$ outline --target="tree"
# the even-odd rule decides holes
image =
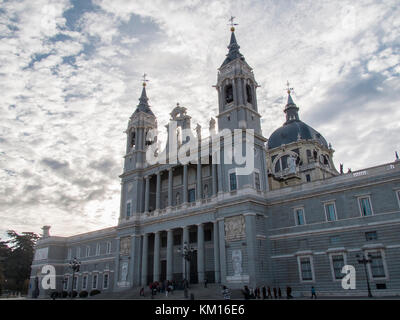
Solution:
[[[7,242],[3,241],[0,241],[0,295],[1,295],[5,286],[5,262],[6,260],[9,256],[11,252],[11,249],[8,247]]]
[[[19,234],[13,230],[8,230],[7,235],[9,236],[10,240],[3,242],[2,241],[3,247],[0,246],[0,251],[5,253],[3,268],[5,278],[9,284],[7,289],[15,290],[22,292],[26,292],[25,283],[30,276],[31,268],[34,252],[34,247],[39,237],[37,234],[30,232],[24,232]]]

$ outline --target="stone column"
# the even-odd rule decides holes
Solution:
[[[218,222],[214,221],[216,222],[213,222],[213,231],[214,259],[214,263],[215,281],[216,283],[220,283],[221,279],[220,278],[220,266],[219,237]]]
[[[198,280],[200,284],[204,282],[205,273],[204,262],[204,224],[198,224],[197,237],[197,262],[198,276]]]
[[[201,201],[202,197],[202,172],[201,159],[199,154],[198,158],[197,169],[197,177],[196,175],[197,181],[197,201]]]
[[[214,197],[217,193],[217,164],[211,164],[212,168],[212,194]]]
[[[219,235],[219,241],[220,267],[220,271],[221,283],[225,284],[226,282],[226,274],[227,270],[226,265],[226,253],[225,240],[224,219],[218,219]]]
[[[115,276],[114,283],[114,287],[116,288],[118,287],[119,275],[119,270],[120,252],[120,237],[117,237],[116,240],[116,250],[115,265],[115,269],[114,278]]]
[[[173,198],[173,168],[169,168],[168,171],[169,175],[168,176],[168,207],[172,207],[173,205],[172,196]]]
[[[145,176],[145,210],[144,208],[145,213],[148,213],[149,211],[149,207],[150,189],[150,176]]]
[[[183,203],[187,203],[188,201],[188,164],[187,164],[183,166]]]
[[[173,279],[173,230],[169,229],[168,231],[167,229],[167,280],[172,281]]]
[[[160,281],[160,233],[158,230],[156,233],[155,231],[154,250],[154,256],[153,275],[153,282]]]
[[[221,150],[217,151],[218,153],[217,158],[218,156],[219,162],[218,166],[217,164],[218,182],[218,193],[223,193],[223,174],[222,170],[223,164],[223,147],[221,142],[220,145]]]
[[[256,267],[258,264],[258,258],[256,252],[256,214],[254,213],[244,214],[245,218],[245,223],[246,239],[247,249],[248,261],[253,263],[248,263],[248,272],[250,277],[249,282],[251,286],[256,286]]]
[[[182,269],[183,279],[187,279],[189,282],[189,275],[188,277],[189,271],[189,264],[184,258],[183,261],[183,267]],[[189,228],[188,226],[184,226],[183,229],[183,237],[182,248],[183,248],[185,241],[188,247],[189,247]],[[185,272],[185,264],[186,266],[186,275]]]
[[[156,190],[156,210],[158,210],[160,209],[161,199],[161,171],[158,171],[156,175],[157,179]]]
[[[131,238],[130,259],[129,262],[129,273],[128,278],[130,282],[130,285],[133,286],[134,280],[134,266],[137,262],[137,258],[135,256],[136,249],[135,249],[137,241],[136,236],[137,235],[133,234],[132,233]]]
[[[141,243],[141,239],[140,235],[136,235],[134,234],[132,235],[131,244],[131,262],[130,260],[131,267],[130,265],[132,275],[131,279],[133,287],[138,286],[139,286],[141,281],[140,276],[140,270],[141,258],[140,253]]]
[[[147,271],[148,253],[148,234],[144,234],[143,237],[143,241],[142,260],[142,267],[141,284],[142,286],[146,286],[147,284]]]
[[[232,86],[233,92],[234,106],[238,106],[238,94],[237,90],[236,79],[232,78],[234,79],[231,79]]]

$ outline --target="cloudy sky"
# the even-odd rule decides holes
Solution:
[[[217,70],[226,55],[230,35],[228,19],[232,14],[237,17],[236,37],[247,62],[253,67],[256,79],[261,86],[258,90],[258,104],[262,119],[263,135],[267,137],[284,122],[285,86],[287,79],[295,89],[294,99],[300,109],[301,119],[322,133],[335,149],[335,164],[344,163],[345,170],[350,167],[354,170],[393,161],[395,149],[400,151],[400,54],[400,5],[398,0],[333,1],[291,0],[228,1],[180,0],[173,1],[103,0],[0,0],[0,238],[7,229],[40,232],[41,225],[50,224],[52,235],[69,235],[115,225],[119,214],[120,182],[118,176],[122,171],[126,125],[137,104],[141,89],[141,75],[146,71],[150,80],[147,93],[160,128],[167,124],[168,114],[177,102],[186,107],[194,121],[206,128],[209,118],[217,113],[217,95],[212,85],[216,83]]]

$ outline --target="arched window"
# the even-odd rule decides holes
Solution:
[[[179,205],[180,203],[180,194],[178,191],[176,194],[176,205]]]
[[[252,92],[251,88],[249,84],[248,85],[247,83],[246,88],[247,102],[251,104],[252,104]]]
[[[232,102],[233,100],[233,88],[231,84],[228,84],[225,88],[225,102],[228,103]]]
[[[135,147],[136,139],[135,135],[135,131],[134,130],[131,134],[131,148]]]

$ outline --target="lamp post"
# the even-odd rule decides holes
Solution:
[[[368,263],[372,263],[372,260],[369,254],[368,253],[366,258],[363,254],[362,259],[358,253],[356,256],[359,264],[363,264],[364,266],[365,273],[366,277],[368,293],[368,297],[373,297],[372,295],[370,286],[368,277],[367,268],[368,267],[366,267]]]
[[[72,270],[73,271],[72,278],[71,294],[71,298],[73,298],[74,284],[75,277],[75,272],[79,272],[80,268],[81,262],[78,261],[76,257],[75,256],[73,260],[69,262],[69,266]]]
[[[187,242],[184,242],[183,247],[182,249],[178,249],[178,252],[181,253],[182,256],[184,260],[185,270],[185,287],[184,289],[187,289],[188,287],[189,282],[187,278],[186,280],[187,274],[187,262],[190,262],[196,249],[188,246]]]

